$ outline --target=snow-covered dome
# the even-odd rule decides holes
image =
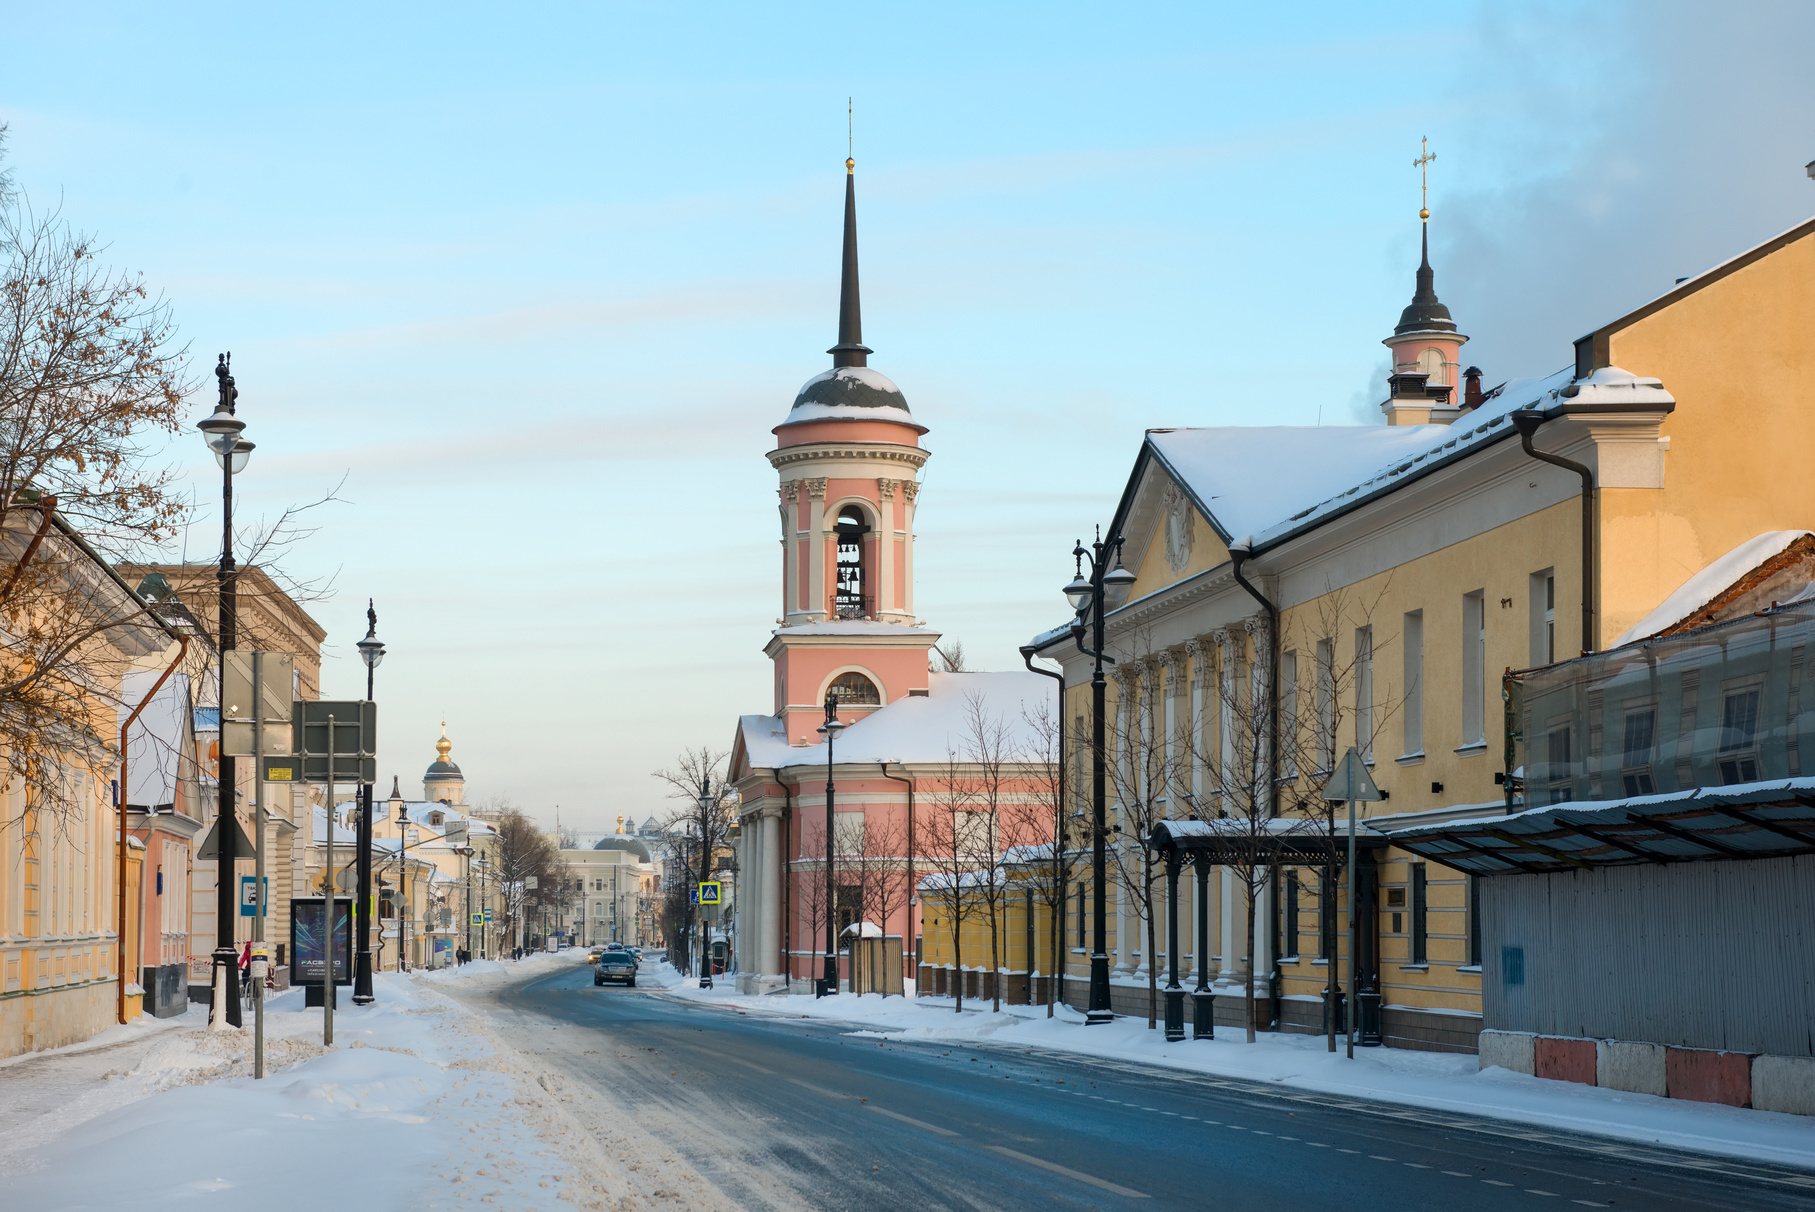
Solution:
[[[832,368],[808,380],[798,394],[784,424],[826,419],[886,420],[916,425],[904,397],[896,385],[883,374],[867,366],[842,366]]]

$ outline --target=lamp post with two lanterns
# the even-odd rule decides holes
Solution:
[[[245,468],[255,445],[241,436],[246,424],[236,416],[237,387],[230,371],[230,354],[221,354],[216,369],[219,395],[216,410],[197,425],[223,472],[223,539],[218,571],[218,638],[223,671],[226,652],[237,648],[236,566],[233,554],[232,529],[233,477]],[[212,956],[214,997],[213,1014],[236,1027],[241,1026],[239,976],[234,936],[237,917],[236,841],[238,837],[236,759],[223,753],[219,756],[217,836],[217,944]]]
[[[834,824],[834,748],[836,739],[848,725],[837,718],[838,699],[835,692],[829,692],[825,701],[825,721],[817,730],[827,741],[827,778],[825,792],[826,834],[825,882],[826,930],[823,974],[816,988],[816,996],[836,995],[838,986],[834,857],[835,853]]]
[[[355,917],[357,940],[353,1000],[356,1005],[368,1005],[375,1000],[370,942],[372,896],[371,873],[373,830],[373,789],[370,783],[361,786],[361,802],[358,823],[357,858],[357,877],[358,885]],[[368,634],[355,644],[367,669],[367,702],[373,699],[373,676],[385,653],[385,645],[375,636],[376,622],[375,606],[368,599]]]
[[[1088,551],[1080,542],[1073,548],[1076,573],[1064,591],[1076,614],[1070,630],[1079,651],[1093,658],[1092,691],[1092,799],[1093,821],[1092,862],[1093,895],[1092,944],[1087,1026],[1112,1022],[1106,935],[1106,683],[1103,665],[1115,662],[1104,654],[1106,613],[1124,604],[1137,578],[1122,565],[1122,537],[1118,535],[1106,542],[1099,537]],[[1086,577],[1081,564],[1089,559],[1091,573]],[[1091,638],[1091,647],[1084,646],[1087,629]]]

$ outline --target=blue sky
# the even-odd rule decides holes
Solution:
[[[727,745],[736,713],[771,707],[764,644],[779,598],[770,431],[833,341],[847,97],[854,97],[866,340],[932,433],[919,520],[917,606],[985,668],[1015,667],[1019,642],[1059,620],[1071,541],[1107,512],[1147,426],[1373,422],[1386,362],[1380,342],[1409,296],[1417,257],[1418,139],[1430,136],[1436,282],[1490,380],[1560,368],[1580,332],[1815,211],[1815,77],[1799,60],[1815,33],[1805,5],[1634,5],[769,6],[761,11],[606,5],[251,8],[4,5],[0,19],[0,120],[11,124],[10,165],[36,205],[54,204],[168,297],[200,373],[231,348],[256,459],[239,486],[248,510],[273,512],[347,481],[318,534],[288,556],[298,575],[334,573],[337,595],[310,608],[329,630],[325,692],[357,695],[365,597],[376,596],[389,655],[379,674],[385,780],[419,781],[443,714],[475,797],[498,795],[591,829],[662,807],[649,771],[686,745]],[[207,452],[189,437],[168,452],[201,486],[192,559],[212,552]]]

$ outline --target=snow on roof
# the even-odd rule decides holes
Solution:
[[[1574,383],[1570,368],[1544,378],[1511,381],[1483,405],[1447,426],[1224,427],[1149,431],[1147,442],[1166,469],[1188,489],[1231,541],[1252,537],[1258,547],[1265,547],[1475,449],[1516,434],[1507,415],[1520,408],[1548,408],[1564,401],[1564,388],[1575,387],[1567,402],[1673,405],[1674,400],[1656,379],[1641,378],[1616,367],[1605,367]]]
[[[783,425],[828,419],[884,420],[903,423],[925,432],[913,419],[902,393],[890,379],[870,367],[845,366],[832,368],[813,377],[803,385]]]
[[[1781,530],[1761,534],[1741,544],[1703,567],[1663,600],[1653,611],[1613,641],[1612,648],[1661,632],[1693,614],[1754,569],[1781,553],[1799,538],[1812,532],[1801,530]]]
[[[1007,744],[1012,751],[1040,744],[1026,718],[1041,707],[1056,708],[1054,679],[1025,671],[980,673],[929,673],[929,694],[900,698],[849,726],[835,744],[837,764],[876,764],[885,760],[906,763],[942,762],[954,751],[962,755],[965,748],[966,717],[972,697],[979,696],[984,710],[1007,727]],[[770,715],[749,715],[740,718],[740,728],[750,766],[761,769],[825,765],[825,743],[804,747],[790,746],[782,723]]]

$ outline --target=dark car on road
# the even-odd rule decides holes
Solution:
[[[594,987],[611,982],[620,982],[631,988],[636,987],[636,959],[626,951],[607,951],[600,956],[594,966]]]

